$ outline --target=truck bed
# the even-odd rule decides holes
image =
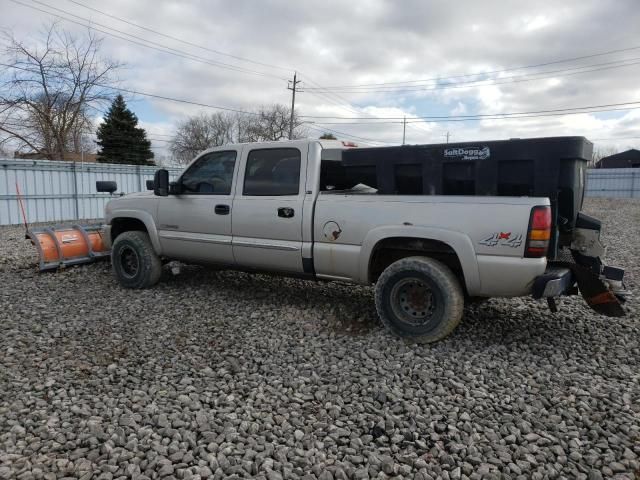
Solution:
[[[584,169],[591,158],[593,145],[583,137],[548,137],[542,138],[386,147],[364,148],[345,150],[342,154],[342,179],[348,187],[354,182],[366,184],[377,189],[379,194],[397,195],[410,194],[423,195],[514,196],[547,197],[551,202],[555,234],[549,252],[553,259],[559,247],[567,245],[582,205],[584,189]]]
[[[394,235],[394,228],[400,237],[434,238],[454,247],[460,260],[468,293],[472,295],[517,296],[529,293],[534,278],[544,272],[546,265],[545,258],[523,258],[529,216],[533,206],[550,204],[547,198],[513,197],[496,197],[380,195],[333,193],[325,192],[318,196],[315,209],[313,258],[316,274],[321,278],[342,279],[366,284],[370,282],[368,260],[378,240]]]

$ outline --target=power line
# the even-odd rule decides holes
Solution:
[[[327,87],[317,86],[326,92],[328,89],[344,87],[349,87],[347,88],[387,85],[394,85],[425,82],[428,81],[440,81],[448,79],[491,74],[509,71],[527,69],[585,59],[625,52],[640,49],[640,46],[635,46],[619,49],[611,50],[603,52],[575,57],[519,67],[514,67],[486,72],[482,72],[475,74],[465,74],[447,77],[438,77],[430,79],[415,80],[400,82],[387,82],[375,84],[348,85]],[[175,37],[117,16],[108,13],[86,5],[75,0],[67,0],[72,3],[106,16],[136,27],[173,40],[227,57],[272,68],[291,71],[291,68],[260,62],[243,57],[223,52]],[[31,0],[37,3],[87,21],[87,19],[46,4],[37,0]],[[116,31],[119,31],[111,27],[105,26],[105,28],[110,28]],[[587,66],[582,67],[575,67],[572,69],[581,68],[586,68]],[[124,32],[119,32],[127,35],[134,36]],[[169,48],[164,45],[163,48]],[[147,39],[142,40],[149,42]]]
[[[293,69],[255,61],[247,58],[229,54],[193,43],[171,35],[166,34],[142,25],[132,22],[128,20],[88,6],[81,3],[75,0],[67,0],[72,3],[125,23],[136,27],[188,45],[203,49],[218,54],[244,61],[282,70],[287,70],[291,71]],[[32,0],[37,3],[55,9],[82,19],[88,21],[86,18],[80,17],[65,11],[51,6],[37,0]],[[319,85],[310,79],[308,81],[319,87]],[[114,30],[127,35],[132,35],[114,29]],[[323,98],[331,100],[328,96]],[[352,113],[359,113],[354,111],[352,109]],[[337,95],[333,96],[341,98]],[[103,25],[106,28],[111,28]],[[295,97],[295,92],[293,94]]]
[[[589,140],[596,141],[600,141],[617,140],[636,139],[640,139],[640,136],[623,136],[619,137],[599,138],[593,138]]]
[[[354,135],[339,131],[329,128],[325,128],[321,129],[307,124],[307,127],[320,132],[324,133],[328,132],[333,133],[354,139],[363,141],[371,143],[375,143],[387,145],[392,145],[391,143],[367,138]]]
[[[182,58],[241,73],[249,74],[267,77],[275,78],[279,80],[286,80],[285,78],[263,72],[248,69],[234,65],[228,64],[196,55],[155,42],[93,21],[39,1],[40,0],[31,0],[50,9],[62,12],[66,14],[80,19],[88,23],[83,23],[37,7],[17,0],[9,0],[15,3],[28,8],[48,14],[61,19],[99,32],[140,46],[172,55]],[[133,38],[128,38],[115,34],[107,30],[111,30]],[[105,30],[93,26],[92,23],[107,29]]]
[[[259,113],[227,107],[220,106],[182,99],[164,96],[141,91],[108,85],[96,84],[96,86],[117,91],[159,99],[208,108],[245,114],[254,115],[260,115]],[[26,68],[8,64],[0,63],[0,66],[11,68],[38,74],[40,72]],[[49,75],[52,77],[56,77],[68,80],[73,80],[59,75]]]
[[[621,68],[638,65],[640,64],[640,57],[636,57],[631,59],[621,60],[614,62],[608,62],[573,68],[507,77],[502,81],[496,81],[504,79],[489,79],[439,85],[434,85],[426,87],[421,86],[398,88],[363,90],[335,90],[335,92],[356,94],[371,93],[406,93],[426,91],[455,89],[510,84],[540,80],[551,78],[571,76],[600,71]],[[588,70],[574,71],[572,70],[584,69],[589,68]]]
[[[536,64],[521,66],[483,72],[462,74],[445,77],[434,77],[426,79],[392,82],[387,82],[363,84],[324,86],[325,89],[337,89],[357,87],[372,87],[388,85],[402,85],[406,84],[439,81],[460,78],[501,73],[512,71],[535,68],[557,64],[573,62],[573,61],[625,52],[636,50],[640,49],[640,46],[635,46],[607,51],[598,53],[568,58]]]
[[[583,113],[595,113],[622,110],[631,110],[640,108],[640,106],[625,108],[595,109],[595,108],[629,105],[638,105],[640,102],[628,102],[624,103],[609,104],[548,110],[542,110],[526,112],[514,112],[498,114],[481,114],[470,116],[416,117],[406,123],[434,123],[460,121],[475,121],[488,119],[493,120],[521,118],[544,117],[550,116],[571,115]],[[245,114],[258,115],[258,113],[187,100],[174,98],[130,89],[105,85],[96,85],[108,89],[170,101]],[[366,122],[313,122],[317,125],[327,125],[338,124],[342,125],[400,123],[391,121],[373,121]],[[351,137],[368,142],[387,143],[353,135],[325,127],[324,130]],[[37,71],[22,67],[0,63],[0,66],[36,73]],[[301,118],[336,118],[344,120],[351,120],[345,117],[331,117],[301,116]],[[379,120],[398,120],[398,117],[375,117]],[[361,119],[372,120],[365,117],[353,117],[352,119]],[[315,130],[321,131],[323,130],[309,126]]]
[[[260,113],[241,110],[232,108],[213,105],[182,99],[153,94],[136,90],[106,85],[96,85],[103,88],[110,89],[117,91],[159,99],[192,105],[200,106],[219,110],[230,111],[238,113],[254,115],[260,115]],[[351,137],[355,139],[362,140],[368,142],[384,144],[388,142],[382,142],[349,134],[328,128],[325,129],[325,130],[345,136]],[[5,67],[38,74],[38,71],[23,67],[8,64],[0,63],[0,65]],[[324,131],[309,125],[309,128],[320,131]],[[65,79],[65,77],[58,75],[53,76]]]
[[[151,44],[160,46],[161,49],[154,48],[155,49],[165,53],[176,54],[181,57],[203,62],[224,68],[227,68],[244,73],[249,73],[270,76],[264,72],[258,72],[245,69],[234,65],[226,64],[199,57],[189,53],[174,49],[165,45],[142,38],[102,24],[96,24],[103,27],[143,41]],[[73,0],[68,0],[84,7],[132,25],[175,40],[201,48],[209,50],[215,53],[225,55],[245,61],[249,61],[253,63],[260,63],[245,58],[223,53],[215,50],[185,41],[176,37],[163,34],[147,27],[142,26],[129,21],[89,7]],[[628,51],[640,48],[640,47],[629,47],[631,48],[621,49],[589,55],[540,64],[521,67],[517,67],[510,69],[495,70],[494,73],[504,71],[536,67],[558,63],[599,56]],[[170,98],[158,95],[149,94],[126,89],[119,89],[122,91],[157,98],[185,103],[212,108],[217,108],[223,110],[233,111],[241,113],[254,113],[252,112],[246,112],[234,109],[203,104],[199,102],[194,102]],[[36,0],[32,1],[51,9],[56,10],[88,22],[92,22],[88,19]],[[33,6],[25,4],[16,0],[12,0],[14,3],[43,12],[74,23],[82,25],[78,22],[64,17],[61,17],[53,13],[45,11]],[[83,25],[109,35],[149,48],[153,48],[144,44],[103,31],[89,25]],[[640,62],[628,63],[621,65],[617,65],[608,68],[617,68],[627,66],[634,65]],[[321,91],[328,95],[327,87],[322,87],[318,86],[317,90]],[[588,68],[588,66],[560,70],[556,72]],[[610,65],[621,61],[609,62],[602,64],[596,64],[591,66],[604,65]],[[285,68],[267,64],[261,64],[273,68],[279,68],[283,69]],[[419,81],[412,81],[408,82],[395,82],[396,84],[405,83],[415,83]],[[554,72],[541,72],[533,75],[542,75]],[[410,121],[409,124],[414,123],[422,123],[415,121]],[[450,88],[460,87],[459,84]],[[577,73],[586,73],[592,70]],[[492,72],[484,72],[483,75]],[[502,118],[507,115],[501,115],[500,118]],[[395,83],[390,81],[388,84]],[[496,84],[506,83],[501,82]]]
[[[200,102],[193,101],[164,96],[162,95],[153,94],[125,88],[104,86],[104,87],[132,94],[135,94],[143,96],[186,104],[227,111],[238,113],[253,115],[260,115],[260,113],[241,110],[232,108],[213,105]]]
[[[431,120],[465,119],[483,117],[506,116],[514,116],[530,114],[552,113],[569,111],[595,109],[600,108],[639,105],[636,108],[640,107],[640,101],[633,101],[631,102],[626,102],[596,105],[577,107],[570,107],[555,109],[540,110],[519,112],[492,113],[488,114],[458,115],[436,116],[416,116],[408,121]],[[367,117],[350,117],[322,116],[302,115],[301,118],[322,119],[360,120],[371,120]],[[375,117],[376,119],[385,120],[393,120],[402,121],[404,117]]]
[[[128,20],[91,7],[75,0],[68,0],[68,1],[77,5],[122,22],[153,33],[179,42],[221,55],[240,60],[272,68],[291,71],[293,69],[256,61],[243,57],[226,53],[184,40],[180,38],[160,32],[154,29],[132,22]],[[292,102],[295,102],[296,84],[301,82],[296,80],[294,74],[294,81],[293,85],[290,89],[292,90]],[[319,87],[321,85],[318,85],[310,79],[308,81]],[[292,116],[294,111],[294,103],[292,103]],[[332,100],[328,96],[324,99]],[[334,96],[341,98],[337,95]],[[41,3],[36,0],[32,0]]]
[[[257,61],[247,58],[227,53],[188,41],[159,31],[114,15],[108,13],[89,6],[75,0],[67,0],[70,2],[87,9],[135,27],[182,43],[188,45],[223,56],[250,63],[271,68],[287,71],[293,71],[293,68],[284,67]]]
[[[488,114],[483,114],[460,116],[416,117],[406,123],[437,123],[466,121],[489,120],[569,115],[584,113],[597,113],[621,110],[631,110],[640,108],[640,102],[625,102],[619,103],[597,105],[559,109],[518,112],[511,112]],[[214,105],[188,100],[175,98],[126,88],[104,85],[97,85],[105,88],[132,94],[192,105],[244,114],[259,115],[259,113]],[[393,121],[385,122],[383,120],[402,120],[402,117],[376,117],[377,121],[373,122],[368,117],[350,117],[310,116],[300,116],[300,118],[316,119],[369,120],[368,122],[336,122],[332,124],[373,124],[398,123]],[[34,70],[22,67],[0,63],[1,66],[27,71],[33,73],[39,73]],[[605,108],[610,107],[626,106],[626,105],[637,105],[629,108]],[[329,125],[333,122],[323,122],[323,124]]]
[[[213,52],[219,54],[242,60],[260,64],[266,66],[286,70],[291,70],[286,68],[254,61],[241,57],[225,53],[195,44],[170,35],[164,34],[155,30],[126,20],[82,4],[74,0],[68,0],[71,2],[110,17],[126,23],[163,36],[187,44],[208,50]],[[165,45],[150,41],[128,33],[102,24],[96,23],[97,25],[123,34],[161,47],[170,50],[179,54],[185,53],[190,57],[194,57],[202,60],[206,60],[188,53],[168,47]],[[34,2],[54,10],[67,14],[90,23],[90,20],[61,9],[52,6],[38,0],[31,0]],[[13,1],[27,7],[36,9],[42,11],[42,10],[36,8],[22,3],[15,0],[11,0]],[[293,99],[295,99],[295,84],[293,90]],[[127,41],[131,40],[117,36],[116,37]],[[236,67],[226,64],[221,64],[230,67]],[[103,33],[109,34],[110,33],[97,30]],[[73,21],[63,17],[62,18],[69,21]],[[292,105],[292,115],[293,113],[293,107]],[[150,47],[147,45],[141,45],[144,46]],[[50,13],[49,11],[44,13]],[[138,44],[138,42],[132,42]],[[274,78],[280,78],[279,76]],[[315,83],[310,80],[311,83]]]
[[[368,113],[362,109],[356,110],[352,107],[351,103],[343,97],[337,94],[329,92],[318,93],[316,91],[312,91],[307,93],[309,93],[315,96],[318,96],[333,103],[343,109],[349,111],[353,113],[359,114],[362,112],[372,119],[377,118],[373,115]],[[410,128],[412,128],[416,131],[423,134],[428,132],[419,126],[415,126],[410,124]],[[319,87],[319,84],[307,78],[307,82],[314,84]],[[304,88],[301,92],[305,92]],[[339,100],[335,100],[336,97]]]
[[[415,119],[407,122],[407,124],[460,122],[490,120],[510,120],[531,118],[550,117],[569,115],[574,115],[592,113],[600,113],[616,111],[628,111],[640,109],[640,105],[635,107],[619,108],[593,110],[585,111],[577,111],[554,113],[513,116],[478,117],[468,118],[446,118],[429,120],[425,119]],[[320,125],[374,125],[397,124],[402,124],[402,121],[394,120],[396,121],[366,122],[313,122]]]
[[[407,123],[432,123],[505,119],[573,115],[583,113],[599,113],[603,112],[640,109],[640,102],[629,102],[597,105],[559,109],[543,110],[523,112],[512,112],[458,116],[418,117],[408,120]],[[131,89],[106,85],[96,85],[104,88],[169,101],[244,114],[259,115],[259,113],[214,105],[184,99],[180,99]],[[403,117],[376,117],[379,121],[372,122],[368,117],[350,117],[312,116],[300,116],[300,118],[316,119],[369,120],[368,122],[314,122],[318,124],[346,124],[373,124],[398,123],[391,120],[403,120]],[[3,66],[33,73],[38,73],[37,71],[18,66],[0,63]],[[628,108],[605,108],[610,107],[626,106],[626,105],[636,105]]]
[[[349,110],[357,114],[362,112],[370,118],[373,119],[378,118],[373,115],[367,112],[360,108],[358,110],[354,110],[351,104],[348,100],[341,96],[337,94],[330,92],[322,92],[326,95],[322,95],[322,97],[331,101],[335,104],[346,110]],[[417,126],[410,125],[410,127],[420,133],[430,133]],[[307,80],[311,83],[319,87],[317,83],[311,80]],[[339,99],[336,103],[331,97]],[[317,94],[313,92],[307,92],[312,94],[317,96]],[[347,107],[343,107],[342,104],[347,105]],[[304,92],[306,90],[301,90]]]

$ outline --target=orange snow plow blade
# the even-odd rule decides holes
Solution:
[[[109,256],[110,252],[103,243],[103,233],[100,226],[86,226],[74,225],[70,226],[35,228],[28,229],[26,235],[37,248],[39,255],[39,270],[43,271],[61,268],[68,266],[91,262]]]

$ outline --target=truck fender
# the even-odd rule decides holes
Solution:
[[[153,218],[151,214],[145,211],[124,209],[119,209],[109,212],[109,216],[105,219],[107,224],[111,225],[112,221],[117,218],[131,218],[139,220],[145,225],[151,242],[156,254],[161,255],[162,251],[156,226]]]
[[[401,237],[417,238],[440,241],[450,246],[458,256],[463,272],[467,292],[471,295],[480,291],[480,278],[476,254],[471,239],[465,234],[455,231],[431,227],[415,226],[399,226],[384,226],[373,229],[365,236],[360,253],[359,266],[359,280],[363,283],[369,283],[369,271],[370,259],[376,245],[381,241],[388,238]]]

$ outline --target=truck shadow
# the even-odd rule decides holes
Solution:
[[[232,299],[254,302],[257,308],[267,304],[277,310],[298,309],[303,317],[315,317],[318,321],[316,329],[323,328],[338,333],[350,335],[364,335],[383,328],[377,316],[372,288],[370,287],[318,280],[304,280],[270,275],[208,269],[204,267],[184,266],[184,275],[173,276],[166,271],[160,283],[172,288],[187,291],[195,286],[209,285],[216,290],[216,294]],[[304,327],[311,328],[307,323]]]
[[[228,271],[218,271],[196,266],[184,266],[184,274],[176,276],[165,274],[160,285],[180,291],[191,292],[193,288],[215,289],[215,294],[233,300],[253,303],[258,310],[266,305],[277,310],[288,311],[292,308],[300,312],[301,328],[353,336],[364,336],[385,332],[377,316],[373,295],[373,288],[336,282],[305,281],[268,275]],[[577,337],[591,336],[594,343],[599,341],[600,334],[596,325],[601,323],[590,310],[579,305],[580,299],[569,300],[567,305],[561,305],[559,313],[551,314],[545,304],[526,299],[495,299],[482,304],[466,307],[461,324],[451,336],[438,344],[452,342],[461,342],[480,350],[498,345],[517,348],[535,341],[569,353]]]

